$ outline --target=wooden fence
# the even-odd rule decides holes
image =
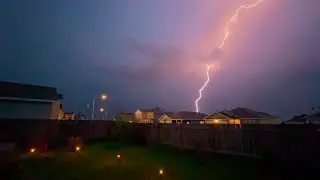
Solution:
[[[295,163],[306,165],[317,164],[320,159],[320,125],[290,125],[286,124],[280,125],[244,125],[240,127],[232,125],[214,125],[180,124],[161,124],[157,125],[149,124],[135,124],[131,123],[123,124],[116,124],[112,121],[100,121],[96,120],[92,121],[87,120],[79,121],[32,120],[0,120],[0,141],[15,141],[20,149],[24,149],[39,143],[45,143],[52,147],[66,145],[69,137],[75,136],[79,136],[83,138],[85,142],[94,139],[99,139],[116,138],[120,140],[129,140],[138,143],[148,143],[146,144],[159,143],[166,144],[179,149],[192,149],[211,152],[249,156]]]
[[[172,124],[146,125],[127,124],[121,127],[126,127],[125,136],[135,136],[139,133],[140,137],[144,137],[147,143],[159,143],[166,144],[179,149],[191,149],[219,153],[239,155],[255,157],[273,160],[288,163],[297,163],[304,166],[315,164],[320,160],[320,125],[245,125],[240,127],[232,125],[218,125]]]
[[[7,119],[2,119],[0,122],[0,142],[15,142],[20,150],[26,150],[26,149],[39,144],[45,144],[51,147],[56,147],[60,146],[67,145],[69,137],[76,136],[81,136],[85,142],[92,139],[102,139],[111,138],[114,124],[113,121],[96,121],[98,120],[90,121],[75,121],[69,120],[71,121],[63,120],[65,121],[49,120],[29,120],[21,119],[17,120]]]

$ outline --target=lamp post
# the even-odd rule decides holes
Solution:
[[[94,114],[95,102],[97,97],[95,97],[93,98],[92,107],[92,116],[91,117],[93,121],[94,118]],[[107,99],[107,95],[103,94],[102,94],[100,98],[102,99],[100,100],[104,100]]]

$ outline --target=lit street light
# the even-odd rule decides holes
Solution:
[[[92,121],[94,118],[94,109],[95,105],[96,97],[93,98],[92,107]],[[107,99],[107,95],[103,94],[102,94],[100,98],[102,101]]]
[[[103,113],[105,111],[104,108],[100,108],[100,112]],[[107,112],[106,110],[104,120],[108,119],[107,118]]]
[[[102,100],[104,100],[108,97],[106,95],[102,94],[101,97]]]

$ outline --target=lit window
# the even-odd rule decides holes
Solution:
[[[234,119],[236,120],[230,120],[229,123],[232,124],[240,124],[240,120],[238,119]]]

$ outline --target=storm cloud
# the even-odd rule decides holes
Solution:
[[[320,13],[318,9],[318,0],[282,0],[266,0],[261,6],[241,14],[236,25],[232,27],[232,33],[223,50],[215,49],[223,36],[225,23],[239,5],[253,2],[253,0],[234,1],[190,0],[164,0],[160,1],[146,0],[91,1],[73,0],[67,2],[59,0],[48,2],[33,0],[27,2],[20,0],[2,0],[0,4],[0,80],[46,85],[57,87],[64,96],[64,108],[69,111],[87,111],[86,104],[90,103],[95,95],[104,92],[109,94],[108,104],[100,104],[109,108],[111,116],[120,111],[132,111],[140,107],[150,107],[159,106],[172,110],[194,110],[194,102],[199,88],[205,80],[206,65],[213,62],[220,62],[220,71],[211,74],[212,81],[204,92],[204,97],[200,103],[200,110],[205,113],[226,108],[233,108],[240,105],[277,115],[285,119],[297,114],[305,113],[320,102],[318,77],[320,77],[320,34]]]

